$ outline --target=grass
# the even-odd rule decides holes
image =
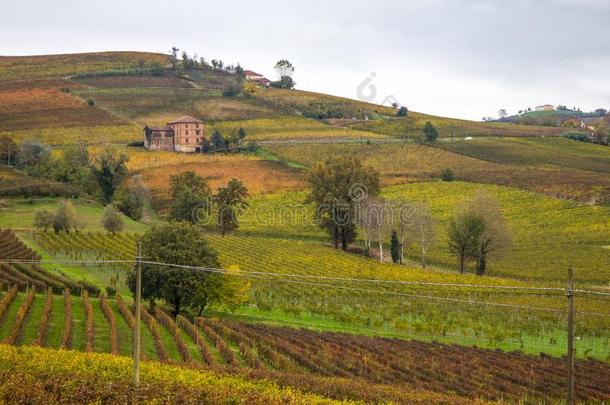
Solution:
[[[56,348],[60,348],[63,333],[65,316],[64,309],[64,301],[62,296],[53,296],[53,303],[46,340],[44,343],[45,347]]]
[[[131,329],[121,314],[114,300],[107,300],[108,303],[114,314],[116,321],[119,349],[120,355],[129,356],[132,354],[133,346],[133,334]],[[142,345],[144,354],[150,352],[149,342],[144,343],[146,338],[142,337]]]
[[[78,297],[72,297],[72,332],[71,349],[82,351],[84,351],[86,346],[86,318],[84,304],[82,300]]]
[[[0,319],[0,342],[1,342],[10,335],[12,330],[15,317],[19,308],[25,297],[26,296],[22,294],[18,294],[12,303],[6,311],[2,319]]]
[[[56,211],[59,206],[60,199],[52,198],[22,199],[20,198],[8,198],[2,200],[2,205],[0,208],[0,228],[11,228],[17,231],[29,231],[33,229],[33,222],[36,211],[45,209],[51,211]],[[103,231],[104,229],[101,223],[103,208],[99,203],[89,200],[76,199],[72,201],[78,217],[84,224],[83,230],[88,231]],[[126,217],[123,217],[125,226],[124,230],[128,232],[141,232],[147,227]]]
[[[90,298],[90,301],[93,308],[94,316],[94,331],[95,335],[94,344],[94,350],[97,352],[104,352],[108,353],[111,351],[110,346],[110,327],[101,308],[100,301],[98,298]]]

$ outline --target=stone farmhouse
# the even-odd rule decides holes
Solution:
[[[160,150],[182,152],[201,152],[205,136],[205,129],[202,121],[190,116],[183,116],[173,121],[168,123],[163,127],[150,127],[146,126],[144,129],[144,148],[151,150]]]
[[[265,77],[263,75],[250,70],[245,70],[244,73],[245,78],[247,81],[254,82],[260,85],[267,87],[269,87],[271,83],[271,81]]]

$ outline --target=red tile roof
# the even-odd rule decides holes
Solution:
[[[167,125],[175,124],[180,123],[203,123],[202,121],[193,117],[189,116],[183,116],[171,122],[167,123]]]

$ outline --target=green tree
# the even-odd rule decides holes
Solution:
[[[16,156],[16,163],[19,168],[34,176],[48,177],[53,163],[53,159],[51,153],[51,149],[46,145],[36,140],[27,140],[21,143]]]
[[[69,233],[71,229],[78,230],[80,225],[77,219],[77,215],[73,205],[71,201],[65,200],[61,202],[60,201],[60,205],[53,217],[53,221],[52,226],[56,233],[61,231]]]
[[[54,219],[54,214],[47,210],[40,210],[35,213],[34,222],[34,228],[41,229],[45,232],[47,232],[49,228],[53,227]]]
[[[116,148],[110,147],[106,147],[96,158],[94,162],[91,166],[91,170],[99,188],[100,198],[103,204],[107,204],[111,202],[117,189],[127,175],[127,169],[126,164],[128,160],[127,156],[119,152]]]
[[[123,182],[116,192],[113,199],[113,204],[124,214],[130,218],[137,221],[143,217],[144,206],[149,198],[149,192],[139,177],[133,177],[129,182]]]
[[[426,141],[431,143],[435,142],[438,138],[438,132],[436,128],[434,127],[430,121],[429,121],[425,123],[423,130],[424,137]]]
[[[408,115],[408,111],[407,107],[403,106],[398,109],[397,114],[398,117],[406,117]]]
[[[174,200],[170,209],[170,219],[178,221],[187,221],[195,223],[209,218],[212,202],[212,194],[207,182],[203,177],[192,171],[187,171],[170,177],[170,193]]]
[[[89,168],[90,162],[89,154],[86,142],[81,140],[73,144],[67,145],[64,149],[61,157],[54,166],[54,177],[57,181],[69,183],[82,188],[85,189],[90,178],[89,174],[90,174]]]
[[[455,175],[454,171],[450,168],[446,168],[442,170],[440,176],[441,180],[446,182],[450,182],[455,180]]]
[[[124,228],[124,223],[120,213],[118,209],[111,204],[110,204],[104,209],[101,223],[106,231],[114,235],[119,232]]]
[[[307,180],[311,188],[305,202],[316,204],[316,216],[320,225],[331,236],[335,249],[341,244],[342,249],[346,250],[349,244],[355,240],[356,234],[356,217],[355,209],[357,202],[362,201],[367,197],[376,196],[379,192],[379,173],[369,167],[364,167],[360,161],[352,157],[342,157],[338,158],[330,158],[312,168],[307,175]]]
[[[220,303],[233,297],[227,296],[236,292],[226,288],[226,276],[217,273],[194,269],[164,266],[160,265],[144,264],[142,268],[142,296],[153,303],[157,300],[162,300],[173,307],[172,316],[177,316],[184,307],[190,307],[201,312],[209,305],[213,303]],[[181,266],[195,266],[205,268],[219,268],[218,255],[205,238],[201,229],[186,222],[179,222],[155,226],[143,235],[142,242],[142,255],[145,262],[169,263]],[[128,278],[128,284],[132,292],[135,292],[135,275],[133,271]]]
[[[274,68],[280,78],[287,77],[291,77],[294,73],[295,69],[291,62],[287,61],[289,60],[282,59],[277,62]]]
[[[239,228],[238,214],[240,210],[246,209],[249,206],[245,199],[249,196],[248,191],[244,184],[240,181],[236,179],[232,179],[227,185],[226,187],[219,188],[216,194],[215,199],[217,207],[217,222],[222,235],[235,230]]]
[[[391,241],[390,245],[391,255],[392,261],[395,263],[402,263],[401,258],[401,250],[400,243],[396,230],[392,230],[391,237]]]
[[[225,151],[227,150],[227,146],[225,138],[222,135],[218,130],[214,130],[211,139],[212,147],[214,151]]]
[[[460,275],[464,273],[465,263],[470,258],[476,258],[479,245],[479,240],[484,230],[484,223],[480,217],[470,210],[468,209],[459,211],[450,222],[448,232],[449,244],[449,248],[451,252],[457,255]]]

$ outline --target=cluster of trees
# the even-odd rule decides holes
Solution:
[[[236,131],[232,131],[230,135],[224,136],[219,130],[215,129],[209,141],[206,139],[202,147],[202,152],[206,153],[219,152],[231,152],[239,150],[240,147],[247,134],[246,130],[241,127]]]
[[[293,64],[287,60],[283,59],[277,62],[274,68],[279,78],[279,80],[271,82],[271,86],[279,88],[292,89],[296,84],[292,77],[294,73],[295,69]]]
[[[54,212],[44,209],[36,212],[34,218],[34,227],[45,232],[52,228],[56,232],[64,232],[69,233],[73,230],[77,233],[85,226],[78,216],[71,201],[67,200],[61,202],[57,210]]]
[[[239,228],[239,222],[238,217],[240,212],[248,207],[246,200],[249,195],[246,187],[240,180],[233,179],[225,186],[217,189],[216,193],[213,193],[205,178],[192,171],[187,171],[170,177],[170,192],[174,203],[170,206],[169,219],[173,221],[188,222],[195,224],[210,224],[214,212],[216,216],[216,223],[222,236]]]
[[[81,194],[92,196],[99,200],[103,205],[113,204],[126,215],[135,220],[141,219],[145,203],[149,197],[148,191],[138,176],[128,180],[128,171],[126,165],[128,157],[112,146],[104,147],[97,155],[91,156],[85,141],[81,141],[65,146],[57,157],[53,155],[50,147],[36,140],[26,140],[19,145],[9,136],[5,135],[0,138],[0,157],[6,158],[6,164],[14,166],[32,176],[68,184],[79,190]]]
[[[239,62],[235,65],[231,64],[227,65],[224,61],[217,59],[206,60],[204,57],[199,57],[196,53],[191,56],[185,51],[182,51],[179,59],[179,53],[180,49],[176,47],[172,47],[170,51],[170,62],[174,71],[181,69],[184,71],[192,71],[198,69],[204,69],[206,68],[214,70],[218,72],[224,72],[230,74],[234,74],[242,76],[244,71]]]
[[[355,241],[360,229],[364,245],[363,253],[369,257],[374,242],[378,251],[379,260],[383,262],[386,239],[390,235],[390,256],[395,263],[403,263],[406,251],[412,246],[416,248],[422,267],[426,268],[428,251],[436,239],[437,223],[428,206],[423,202],[411,203],[407,201],[387,201],[379,196],[379,174],[372,168],[363,166],[359,160],[351,157],[329,158],[311,169],[307,177],[311,190],[305,202],[316,204],[316,215],[320,225],[329,235],[335,248],[347,250],[349,245]],[[509,249],[511,238],[499,204],[493,197],[481,194],[461,205],[448,226],[449,249],[457,256],[461,274],[469,260],[476,261],[476,273],[481,275],[485,273],[488,260],[499,257]]]
[[[423,136],[425,141],[431,143],[435,142],[438,139],[439,135],[438,131],[434,125],[429,121],[427,121],[424,126],[422,132],[423,132]]]

